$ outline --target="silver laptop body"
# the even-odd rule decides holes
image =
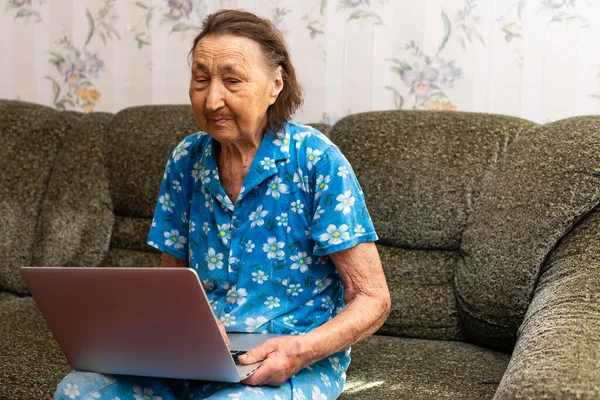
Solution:
[[[232,382],[239,382],[252,374],[260,364],[236,365],[220,332],[197,274],[192,268],[103,268],[23,267],[21,273],[58,343],[70,364],[75,370],[117,374]],[[231,350],[246,351],[270,338],[281,335],[262,334],[229,333]]]

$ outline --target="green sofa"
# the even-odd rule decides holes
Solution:
[[[351,115],[337,122],[327,133],[348,157],[362,185],[380,239],[378,246],[394,303],[390,317],[377,334],[354,346],[343,399],[483,399],[600,398],[600,139],[600,116],[578,117],[543,125],[508,116],[455,112],[411,111],[385,111]],[[198,130],[188,106],[145,106],[126,109],[116,114],[59,112],[41,105],[0,99],[0,399],[48,399],[70,369],[18,273],[21,265],[66,266],[158,266],[160,255],[145,243],[167,155],[183,137]]]

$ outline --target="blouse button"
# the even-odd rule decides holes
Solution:
[[[239,228],[241,225],[241,220],[237,219],[236,218],[233,222],[233,226],[236,228]]]

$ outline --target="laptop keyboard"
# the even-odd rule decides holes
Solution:
[[[230,350],[230,353],[236,365],[239,365],[240,363],[238,359],[239,356],[244,354],[248,351],[242,351]]]

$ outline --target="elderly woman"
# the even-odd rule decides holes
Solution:
[[[226,332],[266,332],[292,335],[267,341],[240,357],[242,363],[263,362],[256,372],[240,384],[103,375],[75,372],[62,381],[56,393],[56,399],[75,398],[74,391],[83,398],[130,399],[203,399],[207,398],[334,399],[342,392],[350,359],[350,346],[375,332],[386,319],[391,304],[388,290],[375,244],[377,237],[365,205],[363,194],[351,167],[338,148],[317,130],[289,121],[301,101],[301,91],[282,36],[270,22],[247,12],[224,10],[208,16],[193,44],[191,78],[189,92],[193,113],[203,131],[187,137],[175,148],[167,163],[148,243],[163,252],[161,267],[190,267],[197,271],[226,338]]]

